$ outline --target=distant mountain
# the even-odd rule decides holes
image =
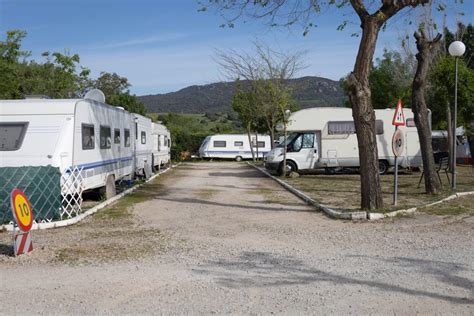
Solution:
[[[204,113],[231,112],[231,101],[235,88],[235,82],[221,82],[205,85],[196,85],[187,87],[175,92],[161,94],[140,96],[139,98],[145,105],[148,111],[152,113],[172,112],[177,113]],[[324,78],[310,76],[289,80],[289,85],[293,92],[293,96],[302,108],[329,106],[343,106],[346,96],[339,82]]]

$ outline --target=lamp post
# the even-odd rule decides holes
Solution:
[[[452,190],[456,190],[456,144],[457,136],[456,138],[457,118],[457,93],[458,71],[458,60],[464,53],[466,48],[463,42],[459,41],[453,41],[449,46],[448,50],[451,56],[455,57],[455,90],[454,109],[453,132],[453,137],[452,160]]]
[[[284,149],[283,156],[283,176],[286,177],[287,170],[286,165],[287,143],[286,145],[287,137],[287,126],[289,117],[291,113],[292,112],[288,109],[287,108],[284,112],[283,122],[284,126],[284,146],[283,151]]]

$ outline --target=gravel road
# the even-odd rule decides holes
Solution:
[[[72,227],[34,232],[35,252],[16,258],[8,256],[10,233],[0,233],[0,295],[2,303],[0,314],[45,313],[49,314],[108,313],[221,314],[225,313],[266,314],[272,313],[297,314],[474,314],[474,253],[473,240],[474,218],[469,216],[443,217],[424,215],[373,223],[334,221],[314,211],[274,182],[242,163],[224,162],[183,164],[144,190],[149,196],[142,202],[134,204],[130,214],[120,215],[118,209],[105,210]]]

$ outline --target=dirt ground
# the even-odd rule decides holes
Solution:
[[[0,296],[4,302],[0,314],[26,313],[59,314],[93,313],[170,314],[248,313],[319,314],[474,314],[474,249],[473,245],[474,217],[466,215],[442,216],[424,214],[378,222],[355,222],[334,221],[314,211],[274,182],[244,163],[189,163],[182,165],[109,208],[98,213],[77,225],[59,229],[33,232],[34,252],[17,258],[11,257],[10,233],[0,233]]]

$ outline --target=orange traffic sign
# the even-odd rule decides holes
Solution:
[[[392,125],[397,126],[405,126],[405,116],[404,116],[402,104],[400,99],[399,98],[397,105],[394,116],[392,121]]]
[[[33,211],[31,205],[26,196],[20,189],[16,188],[11,192],[11,204],[13,215],[19,227],[22,231],[27,232],[31,229],[33,222]]]

